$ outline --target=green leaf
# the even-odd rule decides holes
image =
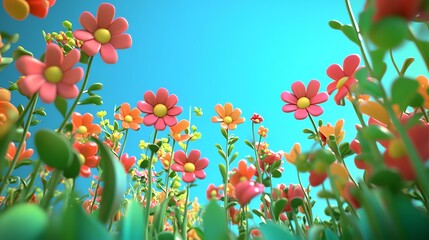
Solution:
[[[24,159],[20,160],[16,163],[15,168],[16,169],[22,166],[25,166],[33,164],[33,161],[30,159]],[[9,161],[8,162],[9,164]]]
[[[216,143],[215,146],[218,150],[223,150],[221,146],[221,145]]]
[[[224,164],[220,163],[219,166],[219,170],[221,174],[223,181],[224,182],[225,182],[227,177],[226,166]]]
[[[119,235],[119,240],[144,240],[146,236],[145,237],[144,230],[146,225],[144,215],[144,210],[141,205],[141,204],[136,201],[131,201],[128,205],[124,216],[120,224]]]
[[[265,216],[264,215],[260,210],[256,209],[252,209],[252,212],[259,217],[263,219],[265,219]]]
[[[93,95],[83,100],[78,102],[78,105],[89,105],[87,104],[102,105],[103,103],[102,98],[98,95]]]
[[[391,139],[395,136],[386,128],[378,125],[369,125],[361,130],[364,137],[371,140],[384,140]]]
[[[313,225],[310,229],[308,235],[308,240],[318,240],[322,239],[327,240],[337,240],[338,238],[338,237],[332,230],[327,227],[325,227],[322,225]]]
[[[264,237],[265,240],[294,240],[295,238],[290,231],[286,226],[287,225],[280,225],[269,222],[270,223],[265,224],[261,224],[260,227],[261,232]]]
[[[64,170],[71,165],[73,159],[72,150],[70,143],[67,138],[52,131],[43,129],[39,131],[35,134],[35,144],[36,148],[41,160],[49,166],[60,170]]]
[[[56,108],[60,112],[63,117],[65,117],[67,110],[67,101],[63,98],[59,96],[57,96],[54,103]]]
[[[274,169],[271,173],[273,178],[280,178],[282,175],[282,171],[278,169]]]
[[[359,45],[359,40],[356,32],[354,28],[350,25],[343,25],[341,29],[341,30],[348,39],[355,43]]]
[[[382,167],[383,168],[379,168],[375,169],[371,176],[369,180],[369,182],[374,184],[380,186],[386,187],[394,189],[398,189],[402,186],[402,182],[401,177],[397,171],[390,169]]]
[[[387,65],[386,64],[383,60],[386,53],[387,52],[386,49],[380,48],[382,49],[377,49],[369,52],[372,59],[373,69],[373,77],[381,81],[387,69]]]
[[[404,109],[408,107],[417,94],[417,90],[419,86],[418,82],[414,80],[402,77],[400,77],[393,82],[392,87],[392,104],[398,104],[400,108],[400,109]]]
[[[328,21],[330,22],[328,23],[331,28],[337,30],[341,30],[342,26],[342,25],[339,21],[335,20],[330,20],[332,21]]]
[[[42,116],[46,116],[47,115],[44,108],[42,107],[41,107],[37,109],[32,113],[34,114]]]
[[[13,62],[13,58],[6,57],[2,57],[0,63],[0,71],[1,71],[5,68],[10,64]]]
[[[149,144],[148,147],[149,148],[151,152],[155,153],[159,150],[159,146],[155,144]]]
[[[285,206],[286,206],[288,200],[287,200],[283,198],[280,199],[274,202],[273,213],[274,213],[274,217],[277,221],[278,220],[280,215],[283,211]]]
[[[253,144],[249,141],[248,140],[244,140],[244,143],[252,149],[254,149],[254,148]]]
[[[127,186],[126,175],[124,169],[122,165],[118,160],[112,153],[110,149],[100,140],[96,138],[91,139],[98,144],[99,150],[101,158],[100,162],[100,166],[103,171],[104,186],[100,205],[99,214],[99,219],[104,223],[109,222],[120,207]]]
[[[81,51],[81,54],[79,62],[85,64],[87,64],[89,60],[89,56],[83,51]]]
[[[339,147],[341,155],[344,159],[345,158],[354,154],[355,153],[351,150],[348,142],[346,142],[341,144],[340,145]]]
[[[95,83],[91,85],[88,89],[88,91],[92,91],[101,90],[103,86],[103,84],[101,83]]]
[[[231,165],[231,162],[232,164],[234,160],[238,157],[239,153],[237,152],[235,152],[229,161]]]
[[[163,231],[164,223],[165,216],[167,212],[168,203],[170,202],[171,197],[167,197],[169,198],[165,198],[163,202],[159,205],[157,205],[156,210],[154,216],[153,224],[155,232],[158,233],[162,232]]]
[[[15,60],[22,56],[28,56],[33,57],[33,54],[25,49],[21,46],[18,46],[17,49],[12,52],[12,58]]]
[[[33,204],[18,204],[13,206],[5,211],[0,215],[0,235],[2,239],[26,240],[29,239],[42,239],[42,235],[48,226],[48,217],[45,211],[37,205]]]
[[[75,178],[79,175],[81,166],[80,157],[78,153],[74,151],[73,152],[73,158],[71,163],[70,166],[65,169],[63,173],[63,176],[67,178]]]
[[[231,155],[233,148],[234,150],[234,145],[232,144],[230,145],[229,146],[227,151],[227,155],[230,156],[230,153]]]
[[[355,74],[356,79],[358,79],[358,92],[362,94],[368,94],[374,97],[375,98],[380,98],[382,95],[379,84],[377,81],[369,81],[368,78],[368,73],[366,68],[361,68],[363,69],[358,70]]]
[[[158,235],[158,239],[161,240],[174,240],[176,239],[173,233],[171,232],[162,232]]]
[[[400,74],[402,76],[403,76],[410,65],[414,62],[414,58],[407,58],[404,62],[401,69]]]
[[[223,128],[220,129],[222,135],[223,135],[225,139],[228,139],[228,135],[226,130]]]
[[[219,155],[225,160],[227,159],[226,155],[225,154],[222,150],[218,150]]]
[[[211,240],[228,239],[228,232],[226,220],[225,211],[217,204],[217,200],[212,199],[207,206],[203,214],[204,239],[205,240]]]
[[[400,17],[386,17],[370,25],[369,33],[369,37],[372,42],[377,46],[381,48],[388,49],[392,49],[398,47],[408,35],[408,27],[407,23],[405,19]]]
[[[332,199],[336,199],[336,195],[333,193],[327,190],[320,190],[317,194],[318,197],[321,198]]]

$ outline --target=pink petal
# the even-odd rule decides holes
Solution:
[[[195,173],[193,172],[183,172],[182,174],[182,178],[184,182],[190,183],[195,181]]]
[[[168,108],[167,114],[171,116],[175,116],[179,115],[182,111],[182,107],[174,106],[176,107],[173,107],[169,109]]]
[[[109,43],[105,44],[102,44],[101,47],[100,51],[101,57],[104,62],[109,64],[113,64],[117,62],[118,58],[117,52],[115,48]]]
[[[167,109],[171,108],[175,105],[176,105],[178,101],[178,97],[174,94],[173,94],[169,96],[168,97],[165,103],[165,104],[167,108]]]
[[[156,130],[162,131],[163,130],[166,128],[166,125],[163,119],[162,118],[158,118],[158,119],[155,124],[154,126]]]
[[[83,30],[76,30],[75,32],[74,30],[73,36],[77,39],[82,41],[86,41],[94,39],[94,37],[93,33]]]
[[[308,112],[312,115],[314,116],[318,116],[322,114],[323,113],[323,109],[320,106],[316,105],[309,105],[311,106],[307,107]]]
[[[292,90],[297,99],[298,99],[305,96],[306,94],[305,86],[304,85],[301,81],[297,81],[292,84]]]
[[[107,29],[112,22],[113,19],[115,14],[115,8],[112,4],[106,3],[104,3],[99,6],[96,17],[99,28],[105,28]]]
[[[47,67],[52,66],[58,66],[62,63],[63,59],[63,52],[61,48],[58,45],[54,44],[48,44],[46,49],[44,61]]]
[[[201,170],[206,168],[208,166],[209,162],[207,158],[203,158],[201,159],[195,163],[195,166],[197,170]]]
[[[146,115],[143,119],[143,121],[144,125],[149,126],[151,126],[155,124],[155,123],[158,119],[158,117],[157,117],[153,114],[150,114]]]
[[[287,104],[282,107],[282,111],[287,113],[290,112],[296,111],[298,109],[297,105],[293,104]]]
[[[82,78],[84,74],[83,70],[81,67],[77,67],[69,70],[65,72],[64,73],[63,77],[61,82],[63,83],[70,84],[74,84],[80,81]]]
[[[184,166],[182,165],[176,164],[178,163],[173,163],[171,166],[171,170],[175,171],[176,172],[184,172]]]
[[[316,95],[316,96],[310,99],[311,104],[317,104],[325,102],[328,100],[328,94],[325,92],[323,92]]]
[[[144,100],[149,104],[154,107],[157,103],[155,95],[152,91],[148,91],[146,92],[145,92],[144,96]]]
[[[41,87],[39,91],[39,94],[42,101],[46,103],[50,103],[54,101],[56,97],[57,93],[57,86],[58,85],[47,82],[45,82]]]
[[[195,163],[197,162],[200,157],[200,151],[198,150],[193,150],[189,153],[188,158],[188,162]]]
[[[80,58],[80,54],[79,50],[75,49],[73,49],[65,56],[63,61],[60,67],[63,72],[68,70],[72,68],[75,64],[76,65]]]
[[[101,47],[101,44],[97,41],[93,39],[94,40],[85,41],[82,46],[81,49],[83,51],[89,56],[93,56],[99,52]]]
[[[331,95],[337,88],[336,89],[337,83],[335,80],[334,82],[332,82],[328,85],[327,90],[329,95]]]
[[[306,97],[310,99],[314,97],[315,95],[316,97],[316,95],[319,90],[320,85],[319,81],[315,80],[311,80],[308,85],[307,90]]]
[[[84,28],[85,29],[90,32],[93,33],[97,30],[98,26],[96,20],[92,14],[86,11],[82,13],[79,19],[79,21]]]
[[[24,75],[28,75],[33,74],[42,75],[44,71],[45,66],[46,65],[37,59],[30,56],[25,55],[17,59],[15,64],[18,71]]]
[[[206,177],[206,173],[204,171],[200,170],[196,170],[194,173],[196,177],[200,179],[204,179]]]
[[[304,109],[297,109],[294,114],[294,117],[298,120],[300,120],[305,119],[308,115],[307,111]]]
[[[128,23],[126,19],[122,17],[118,17],[120,18],[117,18],[112,22],[108,28],[107,28],[112,36],[115,36],[122,33],[128,29]]]
[[[157,104],[165,104],[168,98],[168,91],[164,88],[159,88],[156,94],[156,100]]]
[[[335,102],[338,104],[336,105],[341,105],[341,100],[345,98],[344,97],[348,94],[348,89],[344,86],[340,88],[334,98]]]
[[[128,34],[123,34],[119,35],[113,36],[109,42],[114,48],[119,49],[123,49],[130,48],[132,44],[132,39],[130,35]]]
[[[346,76],[341,67],[337,64],[331,64],[333,65],[329,66],[326,72],[329,77],[334,80],[338,81],[342,78]]]
[[[57,86],[58,95],[59,95],[64,98],[69,99],[77,97],[79,91],[76,85],[65,84],[63,83],[59,83]]]
[[[174,162],[175,162],[183,166],[184,165],[188,162],[186,155],[184,152],[185,151],[179,150],[174,153]]]
[[[177,121],[176,117],[170,116],[171,115],[167,115],[163,117],[163,119],[164,121],[167,126],[172,126],[176,124],[177,122]]]
[[[352,76],[359,65],[360,61],[360,57],[358,55],[354,54],[353,54],[351,55],[350,55],[344,59],[343,67],[344,69],[344,73],[348,76]]]
[[[153,113],[153,107],[149,104],[143,101],[139,101],[137,104],[138,109],[142,112],[145,113]]]
[[[19,86],[22,91],[30,96],[37,92],[46,81],[42,75],[29,75],[19,81]]]
[[[294,104],[298,103],[297,102],[297,98],[291,93],[286,91],[281,94],[281,98],[284,102]]]

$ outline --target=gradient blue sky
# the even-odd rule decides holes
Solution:
[[[313,79],[321,81],[321,90],[325,91],[331,80],[326,75],[326,68],[333,63],[341,63],[348,54],[359,53],[359,48],[340,33],[329,28],[328,21],[334,19],[350,24],[344,2],[331,0],[325,1],[304,0],[298,1],[149,1],[136,1],[111,1],[116,7],[116,16],[125,17],[129,23],[128,33],[133,37],[133,46],[129,49],[119,51],[119,62],[113,65],[107,65],[97,56],[93,62],[89,83],[102,82],[105,88],[99,92],[104,101],[104,106],[88,107],[78,107],[76,111],[94,113],[106,109],[113,119],[113,107],[127,101],[133,106],[142,99],[145,91],[164,87],[179,97],[179,105],[185,109],[179,119],[188,119],[189,108],[194,106],[201,107],[205,114],[201,117],[193,117],[192,121],[203,134],[203,139],[190,143],[190,149],[200,149],[203,156],[208,157],[211,163],[206,170],[208,178],[196,182],[198,187],[192,190],[191,196],[199,196],[200,202],[205,202],[205,189],[209,183],[221,184],[221,178],[218,172],[218,163],[222,161],[214,147],[215,143],[225,144],[217,124],[211,123],[210,119],[214,114],[214,104],[229,102],[243,111],[246,122],[231,133],[241,137],[236,146],[240,159],[253,153],[242,141],[251,138],[251,123],[248,119],[255,111],[264,117],[263,125],[269,128],[268,141],[271,149],[289,151],[295,142],[301,142],[304,150],[309,150],[313,142],[306,139],[301,129],[312,126],[309,120],[297,121],[292,114],[286,114],[281,111],[283,103],[280,98],[281,91],[289,91],[293,81],[301,80],[306,84]],[[74,29],[80,29],[79,16],[85,9],[95,15],[98,5],[104,1],[94,0],[88,1],[77,0],[73,1],[58,1],[44,20],[32,16],[21,22],[13,20],[1,8],[0,13],[1,31],[21,34],[19,43],[38,57],[44,52],[44,42],[41,32],[62,31],[61,22],[67,19],[74,24]],[[340,118],[345,118],[346,140],[350,141],[355,135],[354,125],[358,122],[350,105],[338,108],[331,97],[329,102],[322,104],[325,110],[323,115],[316,118],[333,123]],[[140,139],[147,139],[153,128],[143,127],[139,132],[130,132],[125,152],[138,156],[140,152],[138,145]],[[48,116],[43,118],[41,127],[57,128],[62,119],[53,106],[39,102],[38,106],[48,107]],[[8,87],[8,81],[15,81],[19,76],[13,64],[1,73],[0,87]],[[284,163],[285,171],[280,183],[298,183],[294,167]],[[394,53],[401,64],[406,57],[418,56],[413,46]],[[428,74],[422,64],[418,62],[411,67],[415,73]],[[357,14],[363,6],[363,0],[351,1]],[[14,103],[25,103],[25,99],[14,93],[12,98]],[[392,67],[387,76],[395,76]],[[347,161],[353,167],[353,161],[350,157]],[[307,173],[301,176],[307,182]],[[159,136],[166,136],[166,130]],[[362,172],[354,172],[357,177]]]

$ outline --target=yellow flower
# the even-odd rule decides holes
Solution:
[[[336,122],[335,127],[333,126],[329,123],[325,126],[320,126],[319,128],[319,132],[321,136],[322,141],[326,144],[326,140],[332,135],[334,136],[337,144],[339,144],[344,138],[344,134],[345,134],[344,130],[342,130],[344,124],[344,120],[342,119],[341,119]]]

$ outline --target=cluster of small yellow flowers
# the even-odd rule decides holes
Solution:
[[[188,210],[188,215],[187,213],[188,220],[188,224],[191,226],[198,222],[197,221],[201,220],[199,219],[200,213],[200,206],[198,202],[198,198],[196,197],[195,197],[191,205],[191,209]]]
[[[269,130],[263,126],[261,125],[258,129],[258,135],[265,138],[266,136],[267,138],[267,134]]]
[[[145,140],[140,140],[139,145],[138,145],[141,150],[144,150],[148,148],[149,144],[150,143],[143,141]]]
[[[64,51],[66,53],[67,53],[76,47],[81,47],[82,43],[73,36],[72,27],[72,23],[68,21],[63,21],[62,26],[67,29],[64,33],[64,31],[60,31],[59,33],[55,32],[49,33],[45,33],[43,30],[43,35],[45,40],[48,44],[52,42],[56,42]]]
[[[259,156],[267,154],[269,151],[268,147],[269,145],[269,144],[265,142],[261,142],[260,144],[256,144],[256,149],[258,150],[258,154]]]

